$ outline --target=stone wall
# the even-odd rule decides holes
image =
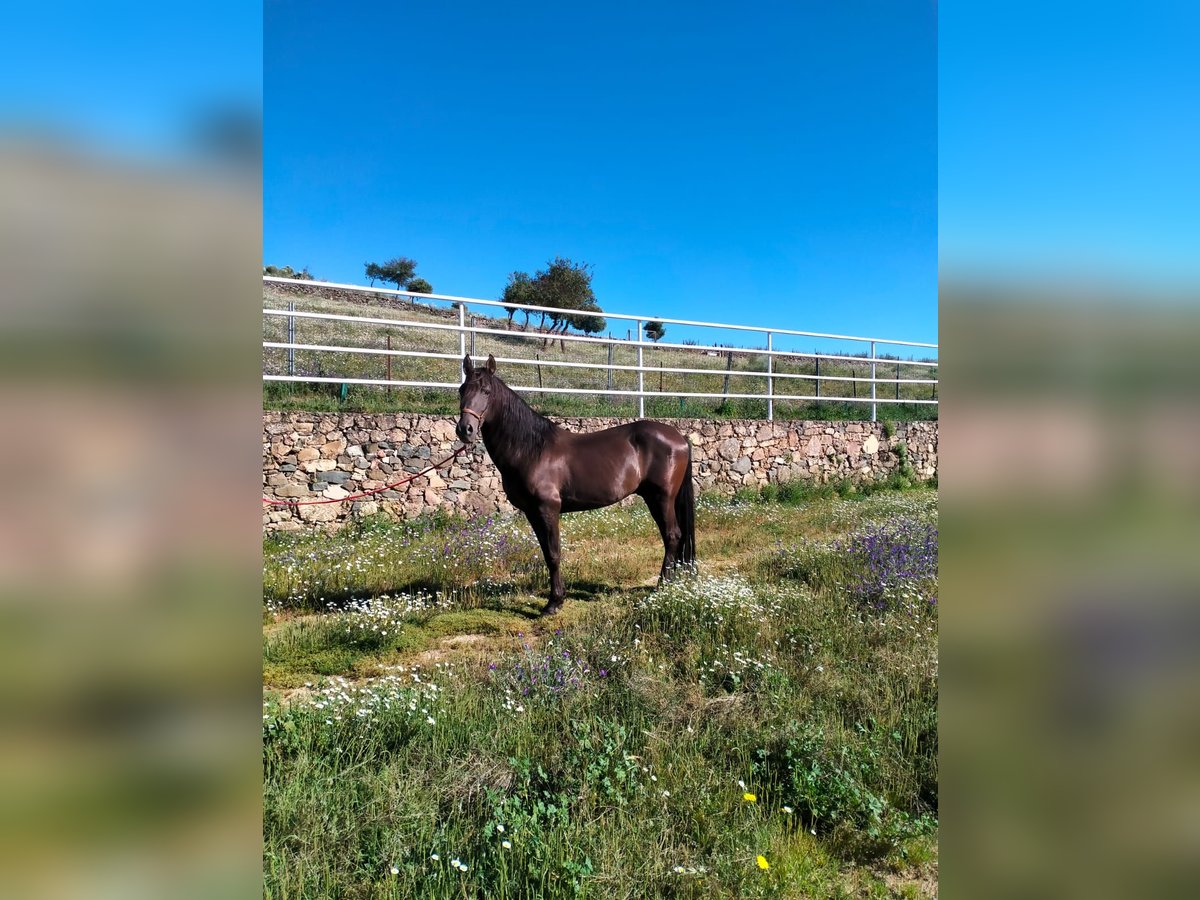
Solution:
[[[895,446],[906,443],[909,460],[918,478],[928,479],[937,473],[938,423],[930,422],[899,423],[889,440],[879,422],[780,422],[677,419],[668,421],[689,437],[694,449],[694,472],[698,489],[732,493],[736,488],[799,479],[816,483],[841,480],[870,481],[885,478],[901,465]],[[263,496],[291,500],[338,499],[391,484],[450,455],[455,450],[454,419],[448,416],[378,414],[267,413],[263,415]],[[424,475],[405,485],[362,500],[296,507],[264,505],[264,529],[298,529],[306,524],[333,523],[383,510],[407,518],[438,509],[464,513],[510,511],[497,474],[481,442],[440,470]],[[571,431],[597,430],[630,420],[601,418],[555,418],[556,422]]]

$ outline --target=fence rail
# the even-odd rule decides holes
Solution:
[[[286,318],[286,341],[264,339],[263,349],[287,351],[287,375],[264,371],[264,381],[456,389],[460,382],[391,378],[392,358],[456,361],[474,349],[477,335],[589,345],[599,344],[608,346],[608,362],[585,362],[503,355],[496,358],[505,365],[538,366],[538,385],[510,385],[516,391],[636,398],[639,418],[645,415],[645,398],[707,398],[766,400],[768,421],[773,419],[776,401],[829,401],[870,404],[872,422],[876,420],[879,404],[936,405],[937,377],[900,377],[900,368],[937,369],[937,361],[878,356],[878,345],[937,350],[938,344],[663,317],[602,312],[605,319],[636,322],[636,338],[599,337],[534,330],[503,329],[466,321],[469,306],[568,316],[580,311],[447,295],[265,276],[263,282],[396,297],[412,301],[449,302],[457,309],[457,324],[297,310],[291,301],[286,309],[263,308],[264,320]],[[297,319],[339,326],[372,326],[458,336],[458,353],[430,350],[392,349],[390,331],[386,347],[299,341],[296,336]],[[305,373],[296,374],[295,352],[366,355],[386,357],[387,378]],[[765,348],[645,340],[644,325],[652,321],[693,328],[755,333],[765,335]],[[608,373],[606,388],[542,386],[541,367],[555,369],[600,370]],[[721,392],[694,390],[649,390],[645,383],[646,374],[725,377]],[[777,349],[776,337],[797,337],[866,344],[870,354],[856,355]],[[698,368],[685,365],[646,365],[645,351],[673,350],[726,356],[726,368]],[[822,383],[869,384],[869,397],[820,395]],[[869,365],[870,376],[820,374],[820,362]],[[763,393],[731,392],[729,378],[762,379]],[[778,362],[782,360],[813,360],[813,374],[778,371]],[[900,397],[900,385],[924,385],[932,387],[931,398]],[[738,369],[732,367],[734,354],[764,361],[764,371]],[[636,373],[637,389],[613,388],[613,372]],[[636,351],[636,366],[613,362],[616,346]],[[779,393],[776,386],[808,381],[812,394]],[[879,376],[879,366],[895,366],[895,377]],[[881,396],[877,386],[894,386],[895,398]]]

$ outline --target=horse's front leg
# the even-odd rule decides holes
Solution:
[[[553,615],[561,609],[565,596],[565,588],[560,569],[561,549],[559,520],[561,504],[542,504],[531,511],[527,511],[526,515],[539,541],[546,563],[550,580],[550,598],[543,615]]]

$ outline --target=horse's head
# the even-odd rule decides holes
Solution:
[[[457,437],[466,444],[478,440],[481,435],[482,426],[487,417],[495,384],[499,381],[495,375],[496,365],[494,356],[489,355],[485,366],[476,368],[469,354],[463,358],[463,368],[465,379],[459,390],[460,396],[460,418],[456,428]]]

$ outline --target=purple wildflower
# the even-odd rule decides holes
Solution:
[[[841,548],[859,560],[858,571],[850,586],[856,599],[879,609],[884,608],[897,589],[909,585],[925,594],[936,584],[938,557],[938,533],[935,525],[908,520],[893,523],[873,526],[854,536]]]

